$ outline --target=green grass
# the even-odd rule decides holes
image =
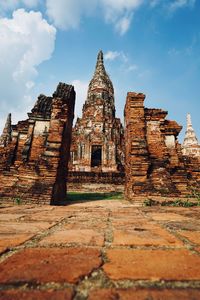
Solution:
[[[119,192],[100,193],[90,193],[72,192],[68,192],[67,199],[69,201],[87,201],[104,200],[110,200],[119,199],[123,199],[123,193]]]

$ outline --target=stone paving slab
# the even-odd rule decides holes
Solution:
[[[5,234],[0,234],[0,247],[3,247],[4,249],[11,248],[18,246],[22,244],[33,237],[34,237],[34,234],[24,233],[25,234],[18,233],[20,234],[12,234],[14,233],[8,234],[9,233]]]
[[[114,280],[134,279],[135,280],[150,280],[154,281],[163,280],[198,280],[200,277],[200,258],[198,254],[193,254],[187,250],[183,249],[178,250],[168,250],[146,249],[148,250],[140,249],[109,249],[107,252],[108,261],[103,267],[104,270],[109,277]]]
[[[190,242],[195,244],[200,245],[200,231],[196,231],[192,232],[194,231],[180,230],[182,231],[178,231],[179,234],[185,238],[187,238]]]
[[[0,210],[0,222],[9,221],[13,221],[14,219],[14,221],[18,219],[23,217],[25,215],[21,214],[17,214],[7,213],[2,213]]]
[[[14,284],[18,283],[31,282],[39,283],[58,282],[62,283],[64,282],[75,283],[84,275],[91,274],[92,270],[98,268],[101,264],[100,252],[96,249],[78,248],[68,248],[64,249],[54,248],[49,249],[41,248],[31,248],[20,251],[9,258],[0,264],[0,283]]]
[[[192,300],[199,300],[200,298],[200,290],[190,289],[186,290],[170,289],[157,290],[153,289],[125,289],[127,290],[121,289],[103,289],[101,290],[93,290],[89,295],[89,300],[98,300],[102,299],[107,300],[117,299],[132,300],[136,299],[137,300],[178,300],[176,299],[185,300],[189,299]]]
[[[0,223],[0,234],[11,234],[26,233],[24,234],[38,233],[42,231],[42,230],[46,230],[50,228],[55,223],[51,222],[47,223],[49,222],[6,222],[4,223]]]
[[[135,207],[129,203],[122,200],[96,201],[73,203],[60,207],[53,206],[11,205],[0,207],[0,299],[6,300],[13,299],[50,299],[100,300],[131,299],[175,300],[200,299],[200,208],[154,207]]]
[[[71,300],[73,297],[73,293],[72,289],[64,289],[66,290],[54,291],[56,290],[45,291],[33,290],[29,291],[11,290],[4,291],[0,291],[0,299],[11,300],[25,300],[29,299],[34,300]]]
[[[104,235],[97,232],[92,229],[69,229],[67,230],[62,230],[56,231],[51,235],[48,236],[42,240],[39,244],[42,245],[49,245],[54,244],[52,245],[59,244],[79,244],[93,246],[103,246],[104,244]]]
[[[170,246],[181,246],[183,243],[179,240],[169,233],[164,229],[157,227],[153,229],[146,229],[138,227],[137,227],[130,230],[114,230],[114,236],[113,245],[138,246]]]

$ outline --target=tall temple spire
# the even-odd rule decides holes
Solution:
[[[198,144],[198,140],[196,136],[195,132],[193,128],[191,118],[191,116],[188,112],[187,117],[187,126],[185,134],[185,136],[182,147],[182,151],[184,155],[193,156],[195,156],[200,157],[200,145]]]
[[[11,140],[12,125],[11,124],[11,113],[9,113],[7,117],[7,118],[3,131],[2,135],[0,137],[0,147],[6,147]]]
[[[83,106],[82,113],[82,117],[78,118],[72,134],[70,170],[77,171],[83,171],[88,172],[92,171],[99,172],[117,172],[117,170],[123,170],[124,161],[123,128],[119,118],[115,117],[114,91],[112,83],[105,69],[103,59],[103,52],[99,51],[93,76],[89,84],[87,98]]]
[[[196,136],[195,132],[192,126],[191,116],[188,112],[187,117],[187,126],[184,140],[183,145],[183,146],[194,145],[198,145],[198,140]]]
[[[89,95],[94,91],[101,91],[99,90],[107,91],[110,95],[114,95],[114,91],[112,83],[105,69],[104,65],[103,54],[102,50],[100,50],[98,54],[97,59],[95,70],[92,80],[90,82],[88,91],[88,95]]]
[[[103,53],[101,49],[98,54],[97,59],[96,69],[101,65],[102,66],[103,65],[104,67],[103,57]]]

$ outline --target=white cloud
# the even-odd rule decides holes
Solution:
[[[133,13],[136,9],[140,7],[144,2],[144,0],[101,0],[103,7],[104,12],[105,10],[105,18],[107,22],[113,24],[116,30],[120,35],[124,35],[128,30],[130,27],[132,19]]]
[[[145,0],[101,0],[102,3],[106,12],[106,18],[109,20],[114,20],[120,15],[122,16],[124,13],[129,12],[138,8],[144,1]]]
[[[41,0],[21,0],[22,3],[28,7],[32,8],[33,7],[37,7],[39,5],[40,1]]]
[[[47,14],[52,21],[54,22],[55,26],[61,29],[65,30],[71,28],[76,28],[79,26],[81,18],[84,16],[92,15],[91,14],[95,8],[97,3],[97,0],[64,0],[46,0],[46,10]]]
[[[122,35],[127,32],[130,26],[132,18],[132,12],[140,6],[146,0],[82,0],[46,0],[46,10],[47,14],[56,27],[65,30],[72,28],[74,29],[79,27],[82,18],[86,16],[92,15],[93,12],[100,13],[107,23],[114,25],[115,29]]]
[[[169,4],[169,9],[172,11],[174,11],[180,8],[187,7],[193,7],[195,4],[196,0],[177,0],[173,1],[173,2]]]
[[[124,35],[128,30],[131,24],[132,18],[132,13],[131,15],[122,17],[122,18],[118,20],[115,24],[115,28],[117,32],[119,32],[120,35]]]
[[[138,70],[138,66],[134,64],[133,64],[128,67],[128,71],[130,71],[130,72]]]
[[[56,30],[53,26],[49,25],[40,12],[27,12],[23,9],[20,9],[14,12],[12,18],[0,18],[0,76],[1,106],[3,110],[1,108],[1,113],[4,118],[11,106],[16,110],[23,110],[27,111],[27,106],[30,101],[30,91],[34,85],[34,80],[37,74],[37,67],[44,61],[49,59],[54,51],[54,47],[56,34]]]
[[[74,87],[76,92],[76,97],[75,114],[75,119],[82,116],[82,110],[83,104],[84,104],[87,97],[87,93],[89,82],[83,81],[76,79],[78,80],[73,80],[71,84],[75,86]]]
[[[120,51],[112,51],[111,50],[107,51],[104,55],[104,59],[108,61],[112,61],[118,58],[119,59],[125,64],[127,64],[129,61],[129,59],[127,55],[122,51],[118,52]]]
[[[22,6],[26,6],[28,8],[32,8],[37,7],[37,6],[41,0],[1,0],[0,3],[0,11],[2,12],[6,11],[13,10]]]
[[[105,60],[112,60],[110,61],[114,60],[121,55],[121,53],[116,51],[109,51],[105,53],[104,56]]]
[[[150,0],[150,6],[154,8],[156,5],[157,7],[158,3],[159,5],[162,0]]]

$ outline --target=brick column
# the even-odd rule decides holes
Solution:
[[[147,177],[148,170],[149,166],[147,145],[146,136],[146,128],[144,114],[144,103],[145,95],[140,93],[139,94],[131,92],[127,94],[125,109],[125,172],[126,177],[125,190],[125,194],[126,198],[130,200],[135,198],[133,197],[144,192],[148,182]]]

